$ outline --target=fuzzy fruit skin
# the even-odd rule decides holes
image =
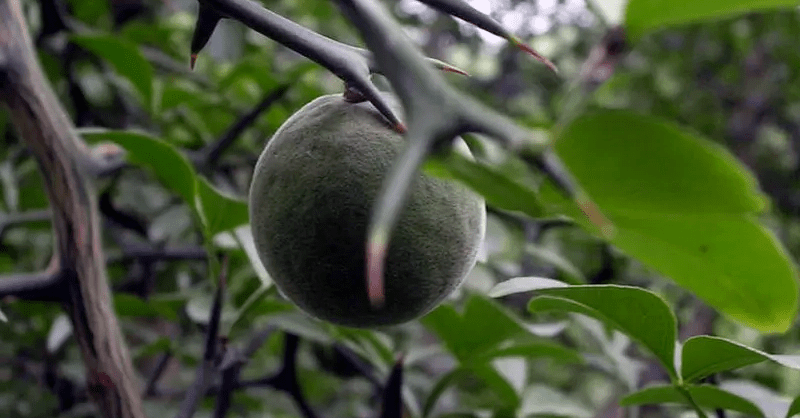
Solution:
[[[419,318],[434,308],[457,288],[475,264],[478,250],[484,236],[486,215],[484,199],[456,182],[419,174],[391,238],[384,271],[385,301],[381,308],[372,308],[367,297],[365,273],[365,244],[371,211],[385,177],[404,147],[406,139],[394,131],[369,102],[351,104],[337,94],[317,98],[292,115],[276,132],[263,151],[255,167],[249,198],[251,225],[256,248],[264,265],[282,294],[310,316],[339,325],[362,328],[396,325]],[[399,114],[402,110],[395,100],[395,107]]]

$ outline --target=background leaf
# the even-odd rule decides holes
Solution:
[[[107,35],[74,35],[70,38],[75,43],[108,61],[120,75],[128,79],[141,95],[146,109],[150,109],[153,102],[153,69],[151,65],[144,57],[136,45],[132,44],[121,38]]]
[[[750,12],[755,12],[778,8],[789,8],[797,5],[796,0],[728,0],[724,1],[708,0],[681,0],[675,1],[653,0],[629,0],[625,15],[625,25],[633,40],[649,31],[675,25],[697,22],[703,20],[723,19]]]
[[[492,288],[488,293],[489,296],[495,298],[509,295],[519,293],[529,292],[534,290],[558,287],[568,287],[566,283],[556,280],[540,277],[516,277],[499,283]]]
[[[116,143],[127,151],[127,159],[131,164],[146,167],[166,186],[179,194],[187,204],[194,207],[196,188],[195,172],[193,168],[185,157],[171,145],[159,139],[146,134],[128,131],[94,131],[82,133],[83,137],[90,141],[97,141],[104,140]]]
[[[427,174],[442,178],[447,178],[459,181],[482,195],[488,204],[496,208],[524,213],[534,218],[543,216],[543,206],[534,190],[508,177],[498,170],[486,165],[471,160],[457,153],[453,152],[444,158],[429,158],[424,167]]]
[[[800,396],[797,396],[791,404],[788,411],[787,412],[786,418],[790,418],[797,415],[800,415]]]
[[[536,296],[529,303],[530,311],[563,310],[584,314],[600,320],[618,329],[643,345],[659,360],[674,381],[678,379],[674,364],[674,354],[676,334],[676,319],[666,303],[658,296],[650,291],[633,287],[610,285],[582,285],[536,290]]]
[[[616,227],[616,233],[611,242],[621,250],[673,280],[731,318],[763,332],[783,332],[790,327],[798,309],[798,287],[796,270],[786,251],[774,236],[754,219],[754,213],[763,209],[765,198],[757,191],[755,179],[728,152],[706,140],[655,118],[619,111],[601,111],[581,117],[568,127],[556,147],[565,164]],[[576,207],[557,195],[550,185],[541,190],[542,199],[553,203],[552,210],[571,216],[590,231],[594,229]]]
[[[438,336],[459,361],[467,363],[513,336],[524,332],[524,328],[501,307],[493,301],[482,296],[473,294],[469,296],[465,304],[464,312],[461,316],[453,307],[447,304],[441,305],[420,320],[424,325]]]
[[[784,366],[800,370],[800,356],[772,355],[763,352],[723,338],[710,336],[697,336],[689,339],[683,344],[681,372],[686,382],[698,380],[715,373],[735,369],[767,360],[771,360]]]
[[[652,117],[631,112],[605,110],[584,115],[569,125],[555,144],[556,151],[565,165],[595,202],[603,209],[625,214],[663,215],[697,213],[744,213],[759,212],[765,208],[765,198],[757,189],[757,182],[747,169],[722,147],[676,126]]]
[[[764,413],[754,404],[748,400],[731,393],[710,385],[690,386],[686,389],[698,405],[705,408],[714,409],[718,408],[740,412],[750,416],[764,417]],[[620,400],[620,405],[624,406],[669,403],[689,405],[688,400],[673,386],[652,386],[626,396]]]
[[[197,177],[198,181],[197,188],[200,210],[203,215],[207,230],[210,236],[215,235],[220,232],[227,231],[241,225],[249,223],[249,214],[247,202],[233,197],[227,196],[213,186],[205,179],[201,177]]]

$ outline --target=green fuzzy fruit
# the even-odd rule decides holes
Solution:
[[[367,295],[365,273],[365,245],[370,217],[384,178],[405,147],[406,139],[395,131],[369,102],[353,104],[338,94],[318,97],[292,115],[278,130],[263,151],[255,168],[249,196],[251,227],[258,254],[281,293],[309,315],[336,324],[353,327],[375,327],[399,324],[418,318],[432,310],[457,288],[474,265],[485,230],[485,203],[481,197],[458,183],[419,174],[390,241],[384,271],[385,303],[379,308],[371,307]],[[393,98],[397,114],[403,110]]]

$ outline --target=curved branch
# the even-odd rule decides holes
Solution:
[[[64,307],[70,317],[87,372],[88,390],[103,417],[145,418],[129,354],[113,310],[101,243],[97,204],[85,167],[91,156],[86,145],[75,135],[75,130],[44,75],[38,62],[18,0],[5,0],[0,3],[0,100],[6,104],[20,138],[25,141],[43,173],[52,213],[56,252],[64,278]]]
[[[50,264],[46,270],[40,272],[14,275],[6,275],[0,276],[0,299],[7,297],[13,297],[30,301],[41,301],[50,302],[63,301],[65,277],[59,266],[59,262],[58,257],[53,257]]]

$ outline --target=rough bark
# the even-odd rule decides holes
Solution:
[[[86,168],[90,156],[85,145],[78,136],[40,68],[18,0],[0,0],[0,101],[5,103],[20,138],[25,141],[42,171],[51,207],[56,241],[55,248],[63,277],[63,305],[71,320],[87,371],[87,383],[91,396],[103,417],[144,418],[140,395],[128,352],[112,306],[101,243],[96,199]]]

